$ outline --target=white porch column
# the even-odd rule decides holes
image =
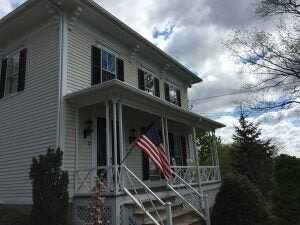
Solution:
[[[165,124],[165,135],[166,147],[167,155],[169,159],[170,163],[172,163],[171,154],[170,154],[169,139],[168,124],[168,119],[166,115],[164,116]]]
[[[193,128],[193,145],[194,151],[195,161],[197,168],[198,183],[199,185],[199,192],[202,193],[202,187],[201,174],[200,167],[199,158],[196,142],[196,130],[197,129]]]
[[[119,137],[120,155],[120,161],[122,164],[124,157],[124,137],[123,120],[123,105],[120,101],[118,105],[118,109],[119,127]],[[124,186],[124,178],[122,176],[122,168],[120,168],[120,179],[119,179],[121,187],[122,186]]]
[[[114,204],[115,202],[114,219],[115,219],[114,224],[119,225],[120,223],[120,207],[118,199],[119,184],[118,183],[118,148],[117,123],[117,107],[118,99],[113,99],[113,121],[114,147],[113,145],[114,153],[114,171],[115,195]]]
[[[112,179],[111,160],[111,152],[110,135],[111,134],[110,130],[110,105],[109,101],[106,101],[106,137],[106,157],[107,179],[108,191],[111,191],[112,189],[111,181]]]
[[[75,137],[75,171],[76,171],[74,175],[74,192],[75,194],[78,190],[78,186],[79,166],[79,135],[79,110],[77,107],[76,112],[76,120]]]
[[[119,137],[120,141],[119,139],[120,147],[120,160],[122,161],[124,157],[124,138],[123,121],[123,105],[120,101],[118,105],[118,110],[119,126]]]
[[[161,120],[162,134],[162,139],[165,150],[167,150],[166,145],[165,129],[164,117],[163,113],[161,116]]]
[[[118,187],[118,181],[117,177],[118,171],[118,147],[117,130],[117,101],[115,98],[113,101],[113,123],[114,145],[113,147],[114,151],[114,172],[115,190],[115,191],[117,195]]]

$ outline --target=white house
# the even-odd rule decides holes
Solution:
[[[31,205],[31,183],[29,179],[29,170],[32,158],[45,153],[48,147],[59,147],[64,151],[63,168],[69,172],[69,190],[73,207],[74,224],[86,224],[89,220],[87,205],[97,177],[106,181],[106,205],[104,214],[109,225],[150,224],[182,224],[186,225],[199,224],[202,217],[209,225],[209,209],[212,205],[221,182],[217,156],[213,151],[215,165],[200,166],[195,140],[196,132],[203,131],[211,131],[224,126],[220,124],[190,111],[187,91],[192,85],[202,81],[199,77],[138,34],[91,0],[29,0],[0,20],[0,54],[1,66],[0,87],[0,202],[9,205]],[[150,123],[154,123],[159,130],[174,172],[174,178],[168,183],[162,179],[149,159],[139,150],[134,147],[133,142],[145,129]]]

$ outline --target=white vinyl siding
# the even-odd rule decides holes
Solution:
[[[56,145],[57,112],[58,110],[58,69],[59,59],[58,28],[57,24],[50,23],[28,37],[25,42],[20,42],[20,44],[25,45],[28,50],[28,65],[26,77],[26,89],[21,93],[17,93],[12,96],[8,96],[0,100],[0,196],[0,200],[8,204],[26,204],[31,203],[31,183],[29,179],[29,170],[33,157],[45,153],[48,147]],[[18,44],[13,42],[12,48]]]
[[[163,81],[169,81],[176,84],[180,88],[182,101],[182,107],[188,109],[187,88],[189,88],[173,76],[165,72],[161,75],[162,68],[159,68],[152,63],[149,59],[144,58],[139,54],[133,57],[131,54],[133,49],[126,49],[121,43],[117,43],[116,40],[100,32],[88,25],[78,21],[76,25],[68,35],[69,40],[68,45],[68,55],[67,78],[67,93],[75,92],[91,86],[91,47],[99,42],[100,42],[99,47],[102,45],[117,52],[120,57],[124,60],[124,78],[125,82],[137,88],[138,88],[138,68],[142,68],[145,66],[150,67],[154,74],[161,80],[160,84],[161,92],[161,98],[164,99],[163,92],[164,94]]]

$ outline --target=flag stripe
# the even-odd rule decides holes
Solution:
[[[158,153],[157,148],[153,148],[153,146],[150,146],[147,141],[146,142],[143,136],[141,136],[140,141],[143,145],[147,146],[148,149],[151,150],[151,151],[155,157],[156,157],[158,161],[161,161],[159,151]]]
[[[146,151],[146,152],[150,158],[155,161],[155,164],[160,168],[158,169],[162,169],[160,156],[156,153],[156,151],[151,148],[143,139],[142,136],[137,143],[138,145],[139,143],[139,147]]]
[[[161,168],[161,163],[158,161],[157,160],[154,156],[153,158],[152,151],[150,150],[141,143],[139,142],[137,142],[136,145],[142,149],[152,160],[156,166],[157,166],[159,170],[163,170],[162,166]]]
[[[161,173],[164,177],[165,179],[169,179],[172,178],[172,173],[170,162],[166,154],[165,148],[160,139],[161,139],[159,133],[157,129],[153,127],[150,127],[146,133],[137,138],[136,142],[136,146],[144,152],[154,163],[156,167]]]

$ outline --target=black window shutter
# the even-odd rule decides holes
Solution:
[[[139,69],[138,72],[138,88],[142,90],[145,90],[145,83],[144,76],[145,74],[143,70]]]
[[[160,97],[160,88],[159,79],[158,78],[154,78],[154,82],[155,92],[155,96]]]
[[[25,88],[25,80],[26,72],[27,56],[27,49],[24,49],[20,51],[19,64],[19,68],[18,83],[18,87],[17,91],[19,92],[24,90]]]
[[[143,158],[142,164],[143,168],[143,180],[149,180],[150,176],[150,167],[149,158],[147,154],[143,152],[142,158]],[[141,131],[142,134],[146,132],[146,128],[144,127],[142,127]]]
[[[91,84],[94,85],[101,83],[101,49],[98,48],[94,46],[92,46],[92,61],[91,59],[92,65],[92,71]]]
[[[165,100],[166,100],[170,102],[170,97],[169,86],[166,82],[165,85]]]
[[[124,62],[123,60],[118,58],[117,61],[117,77],[120,81],[124,81]]]
[[[181,94],[180,90],[177,90],[176,92],[177,98],[177,102],[178,106],[182,107],[181,106]]]
[[[6,76],[7,64],[7,59],[3,59],[5,60],[2,60],[1,67],[0,85],[0,99],[4,97],[5,87]]]

